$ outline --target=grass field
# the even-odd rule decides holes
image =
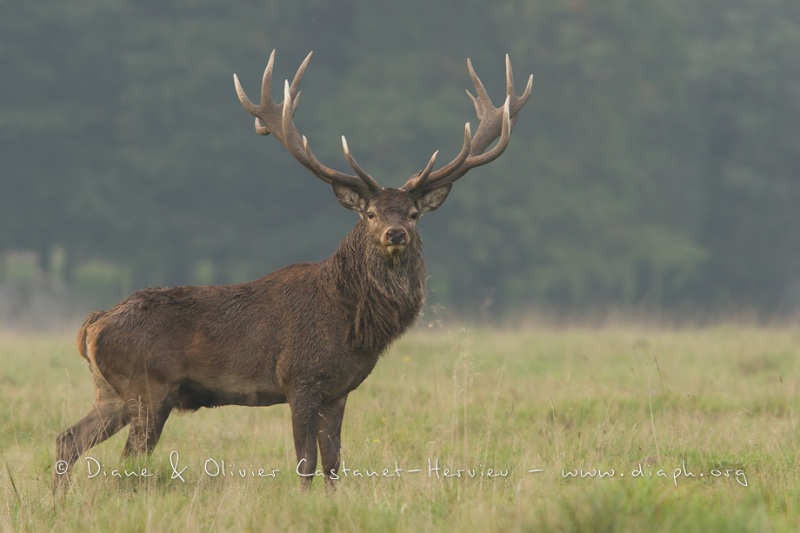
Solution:
[[[170,417],[155,453],[143,464],[120,462],[126,430],[92,450],[76,465],[71,488],[55,503],[51,492],[56,434],[82,417],[92,405],[93,391],[88,371],[69,337],[0,335],[0,529],[11,531],[283,531],[454,531],[800,531],[800,395],[800,329],[723,326],[699,330],[672,330],[640,327],[578,328],[532,328],[525,330],[419,329],[403,338],[385,355],[367,381],[350,396],[343,434],[344,470],[335,493],[327,492],[320,478],[302,495],[296,473],[288,407],[254,408],[227,407]],[[116,471],[145,469],[150,477],[117,478]]]

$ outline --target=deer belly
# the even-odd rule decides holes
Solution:
[[[194,381],[186,380],[180,384],[175,407],[182,410],[195,410],[201,407],[214,407],[228,405],[253,406],[265,406],[286,403],[286,397],[282,392],[253,386],[247,387],[222,387],[199,383]]]

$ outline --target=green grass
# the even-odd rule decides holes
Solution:
[[[483,530],[492,531],[790,531],[800,530],[800,444],[798,380],[800,376],[800,329],[731,326],[699,330],[670,330],[640,327],[580,328],[532,328],[525,330],[418,329],[398,342],[381,360],[372,375],[350,397],[344,428],[344,459],[348,470],[332,494],[318,478],[307,495],[300,492],[296,475],[288,407],[254,408],[227,407],[171,417],[155,453],[143,464],[120,461],[126,430],[88,453],[105,471],[90,479],[96,464],[83,458],[76,467],[73,486],[56,502],[51,495],[55,435],[86,414],[94,397],[89,373],[68,337],[2,336],[0,345],[0,529],[12,531],[213,531]],[[153,477],[120,479],[111,475],[114,468],[151,472]],[[225,462],[226,471],[246,469],[245,477],[208,475]],[[185,483],[173,475],[169,452],[177,459]],[[275,477],[257,478],[258,470],[280,470]],[[463,470],[460,477],[445,477],[444,469]]]

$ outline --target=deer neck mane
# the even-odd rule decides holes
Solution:
[[[422,256],[422,245],[418,234],[414,234],[411,242],[401,256],[394,258],[387,256],[383,249],[368,235],[364,222],[360,220],[325,264],[327,275],[335,297],[352,320],[350,332],[360,350],[377,355],[384,351],[388,345],[412,325],[422,308],[424,302],[425,268]]]

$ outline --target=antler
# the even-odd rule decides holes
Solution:
[[[339,183],[359,191],[366,196],[381,189],[380,185],[358,165],[349,150],[345,137],[342,137],[344,154],[348,162],[355,172],[355,176],[337,171],[321,164],[311,151],[306,137],[301,135],[295,125],[293,119],[302,91],[298,90],[300,81],[311,58],[313,52],[309,53],[298,69],[291,84],[286,80],[284,86],[284,100],[280,103],[273,102],[271,92],[272,78],[275,54],[273,49],[263,76],[261,91],[261,99],[258,105],[250,101],[242,87],[236,74],[234,74],[234,81],[238,97],[244,109],[255,117],[255,130],[260,135],[272,134],[286,149],[291,155],[318,177],[329,184]]]
[[[413,176],[403,185],[402,189],[418,196],[433,189],[452,184],[473,168],[489,163],[501,155],[509,143],[511,130],[516,121],[518,111],[522,108],[531,95],[533,76],[529,77],[527,85],[521,96],[517,95],[514,88],[513,74],[509,56],[506,54],[506,98],[502,107],[495,108],[482,82],[475,73],[471,61],[467,60],[468,68],[477,96],[473,96],[467,89],[467,93],[474,105],[479,124],[476,133],[472,136],[469,122],[465,126],[464,143],[461,151],[455,159],[443,167],[432,172],[432,166],[437,154],[435,153],[425,170]],[[487,147],[499,137],[499,141],[491,150],[486,151]]]

